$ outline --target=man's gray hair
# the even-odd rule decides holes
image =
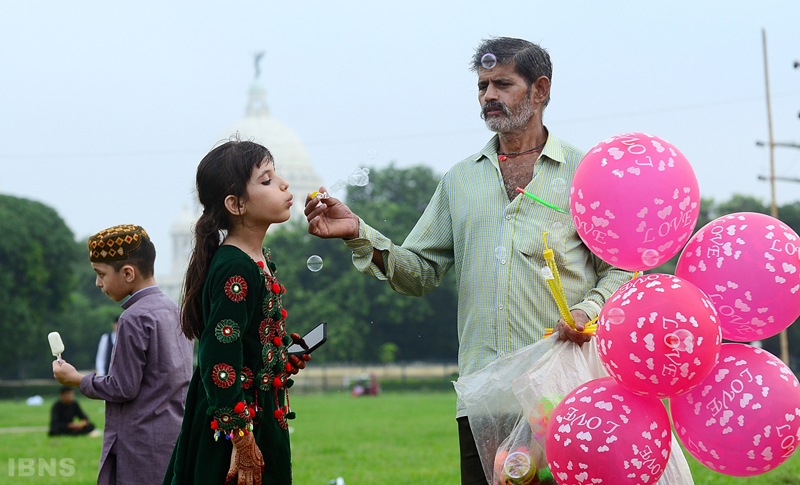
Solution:
[[[470,69],[477,73],[482,67],[482,59],[487,53],[495,56],[497,65],[504,65],[513,64],[517,73],[524,78],[529,88],[539,77],[544,76],[552,81],[552,66],[549,54],[545,49],[538,45],[523,39],[504,37],[494,37],[487,39],[483,39],[480,45],[476,48],[475,53],[471,61]],[[548,106],[550,95],[543,103],[543,107]]]

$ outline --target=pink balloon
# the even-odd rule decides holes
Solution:
[[[790,369],[781,361],[767,351],[743,344],[723,344],[719,363],[700,386],[688,393],[670,400],[670,410],[677,433],[687,450],[699,461],[714,471],[735,476],[749,476],[764,473],[780,465],[794,452],[800,439],[800,384]]]
[[[678,261],[676,275],[692,282],[710,296],[720,314],[722,334],[725,339],[744,342],[768,338],[781,332],[800,316],[800,240],[795,232],[780,221],[762,213],[733,213],[716,219],[702,228],[690,239]]]
[[[603,260],[617,267],[629,270],[645,270],[658,266],[676,254],[690,237],[698,219],[700,204],[700,195],[696,177],[688,161],[673,145],[658,137],[643,133],[625,133],[605,139],[584,156],[575,173],[570,192],[570,209],[577,232],[593,253]]]
[[[580,386],[565,397],[555,409],[547,430],[546,443],[546,455],[551,472],[560,485],[582,485],[595,483],[614,484],[654,484],[662,474],[671,450],[671,441],[669,415],[660,400],[635,395],[619,385],[611,376],[590,381]]]
[[[660,274],[647,274],[639,277],[623,285],[608,299],[601,312],[595,338],[601,360],[609,374],[634,393],[660,398],[668,398],[688,391],[699,384],[711,371],[717,360],[721,344],[721,334],[716,312],[709,298],[693,284],[670,275]]]

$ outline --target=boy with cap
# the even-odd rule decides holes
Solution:
[[[78,387],[81,393],[89,398],[105,400],[105,430],[97,485],[161,483],[181,426],[185,398],[192,371],[192,342],[181,335],[178,306],[158,289],[154,276],[155,249],[143,227],[132,225],[120,225],[102,231],[89,238],[89,256],[93,269],[97,274],[96,285],[116,303],[130,296],[121,306],[124,310],[119,319],[117,337],[107,375],[98,377],[94,372],[84,375],[65,361],[53,361],[54,376],[61,384]]]

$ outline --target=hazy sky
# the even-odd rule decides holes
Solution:
[[[585,151],[612,134],[630,131],[650,132],[675,144],[693,164],[703,196],[723,200],[738,192],[769,199],[768,184],[756,179],[769,171],[769,149],[756,147],[755,140],[768,140],[761,27],[767,30],[774,136],[777,142],[800,142],[800,70],[792,67],[800,57],[800,1],[775,2],[509,1],[221,2],[57,2],[0,0],[0,191],[53,205],[79,238],[118,223],[141,223],[150,233],[159,250],[157,274],[170,271],[169,228],[185,206],[191,205],[196,164],[221,136],[224,129],[242,117],[254,74],[253,53],[265,50],[261,76],[273,116],[294,129],[305,143],[316,171],[328,185],[362,165],[431,165],[439,173],[481,148],[491,136],[480,119],[475,75],[468,70],[469,57],[482,38],[494,35],[523,37],[549,49],[554,65],[552,100],[545,113],[545,125],[556,135]],[[800,149],[775,148],[776,174],[800,178]],[[800,183],[777,183],[779,204],[800,199]]]

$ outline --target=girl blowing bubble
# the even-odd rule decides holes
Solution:
[[[187,338],[199,340],[198,364],[189,387],[181,430],[163,484],[291,484],[291,461],[287,419],[294,419],[287,391],[292,382],[288,377],[304,367],[309,355],[301,359],[287,354],[287,346],[300,335],[287,336],[282,298],[286,290],[276,279],[276,265],[262,245],[268,226],[289,220],[292,200],[287,181],[277,175],[271,154],[265,147],[248,141],[230,141],[210,151],[199,164],[196,179],[198,196],[204,210],[195,227],[195,243],[183,288],[182,329]]]

